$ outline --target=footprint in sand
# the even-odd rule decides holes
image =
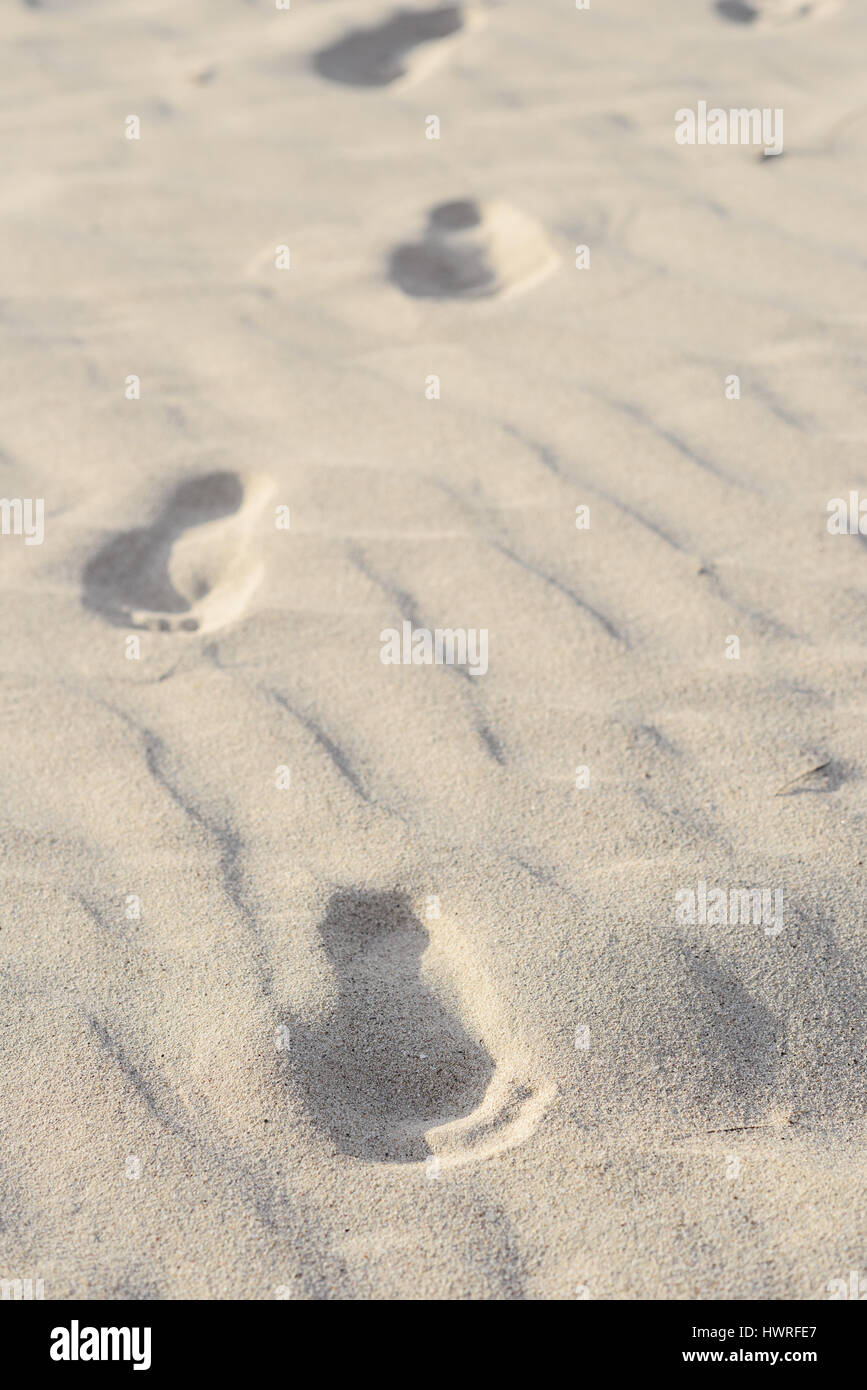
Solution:
[[[480,202],[469,199],[440,204],[430,212],[427,226],[419,242],[398,246],[391,255],[390,277],[405,293],[417,297],[452,298],[476,298],[503,295],[542,279],[559,261],[542,227],[531,217],[505,201]]]
[[[759,26],[781,24],[814,17],[827,12],[836,7],[837,0],[716,0],[716,8],[720,15],[731,22]]]
[[[263,572],[250,547],[250,532],[274,486],[266,475],[216,472],[186,480],[177,488],[152,526],[127,532],[111,540],[87,565],[84,575],[84,603],[116,625],[170,632],[207,632],[224,625],[240,615]]]
[[[330,1012],[314,1027],[295,1026],[289,1060],[314,1120],[342,1153],[374,1162],[415,1162],[435,1154],[446,1166],[482,1158],[520,1141],[532,1132],[550,1098],[550,1091],[495,1064],[478,1027],[459,1017],[460,1003],[450,988],[442,995],[440,961],[428,967],[429,935],[405,894],[396,892],[341,891],[332,898],[320,927],[321,942],[335,976],[336,993]]]
[[[419,11],[398,11],[392,18],[375,28],[353,31],[314,56],[313,63],[319,74],[333,81],[354,86],[377,87],[390,85],[401,79],[417,77],[444,57],[455,41],[482,21],[481,13],[473,7],[450,5]]]
[[[22,7],[37,11],[66,12],[73,10],[77,11],[94,8],[99,0],[20,0]]]

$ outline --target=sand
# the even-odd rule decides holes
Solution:
[[[627,0],[457,7],[348,1],[44,1],[5,7],[2,63],[2,488],[7,501],[44,501],[43,543],[10,505],[0,545],[5,596],[0,685],[3,784],[1,1277],[44,1281],[45,1298],[826,1299],[829,1282],[864,1269],[865,540],[828,531],[828,501],[866,491],[863,7]],[[784,154],[768,159],[755,144],[678,145],[674,113],[699,104],[784,111]],[[384,662],[382,633],[409,633],[487,635],[487,664]]]

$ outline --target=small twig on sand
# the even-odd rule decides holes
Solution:
[[[726,1127],[704,1131],[704,1133],[720,1133],[739,1132],[764,1128],[774,1128],[778,1127],[776,1123],[772,1122],[766,1122],[757,1124]]]
[[[801,774],[778,790],[774,795],[778,796],[783,794],[791,788],[813,774],[826,770],[831,764],[829,759],[829,761],[810,769]]]
[[[741,1132],[766,1128],[779,1129],[796,1122],[791,1118],[787,1120],[773,1121],[748,1125],[742,1125],[710,1129],[687,1135],[674,1136],[674,1141],[696,1138],[703,1135],[708,1134]]]

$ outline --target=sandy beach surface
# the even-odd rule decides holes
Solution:
[[[864,9],[860,4],[610,0],[394,7],[366,0],[33,1],[5,6],[0,113],[2,424],[0,727],[2,762],[0,1278],[42,1280],[46,1299],[818,1299],[865,1264],[865,536],[829,530],[829,502],[867,496]],[[678,144],[675,113],[700,107],[784,113],[783,153],[765,157],[764,142]]]

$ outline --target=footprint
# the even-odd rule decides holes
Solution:
[[[116,625],[171,632],[208,632],[233,620],[240,614],[262,576],[262,568],[249,548],[251,528],[274,487],[265,475],[219,472],[188,479],[177,488],[152,526],[127,532],[113,539],[88,563],[84,575],[84,603]]]
[[[78,10],[91,7],[96,0],[20,0],[23,6],[34,10],[65,11],[73,9]]]
[[[505,201],[480,202],[469,199],[440,204],[430,212],[427,227],[420,242],[400,246],[391,254],[390,277],[405,293],[416,297],[453,298],[474,298],[500,295],[527,286],[548,274],[556,265],[558,259],[542,227],[534,219]]]
[[[815,17],[836,7],[837,0],[716,0],[716,8],[720,15],[732,22],[744,24],[769,25],[785,23],[800,19]]]
[[[336,978],[336,997],[328,1014],[316,1027],[293,1028],[289,1060],[314,1120],[342,1153],[374,1162],[419,1162],[434,1154],[447,1165],[482,1158],[531,1132],[545,1103],[530,1085],[520,1086],[495,1064],[478,1027],[471,1028],[459,1017],[460,1003],[446,986],[434,993],[421,958],[428,953],[429,935],[405,893],[396,892],[341,891],[332,897],[320,929],[322,944]]]
[[[352,31],[314,56],[313,63],[320,75],[338,83],[369,87],[387,86],[409,76],[416,77],[443,58],[457,37],[482,22],[480,12],[471,7],[449,5],[422,11],[399,11],[388,21],[372,29]]]

